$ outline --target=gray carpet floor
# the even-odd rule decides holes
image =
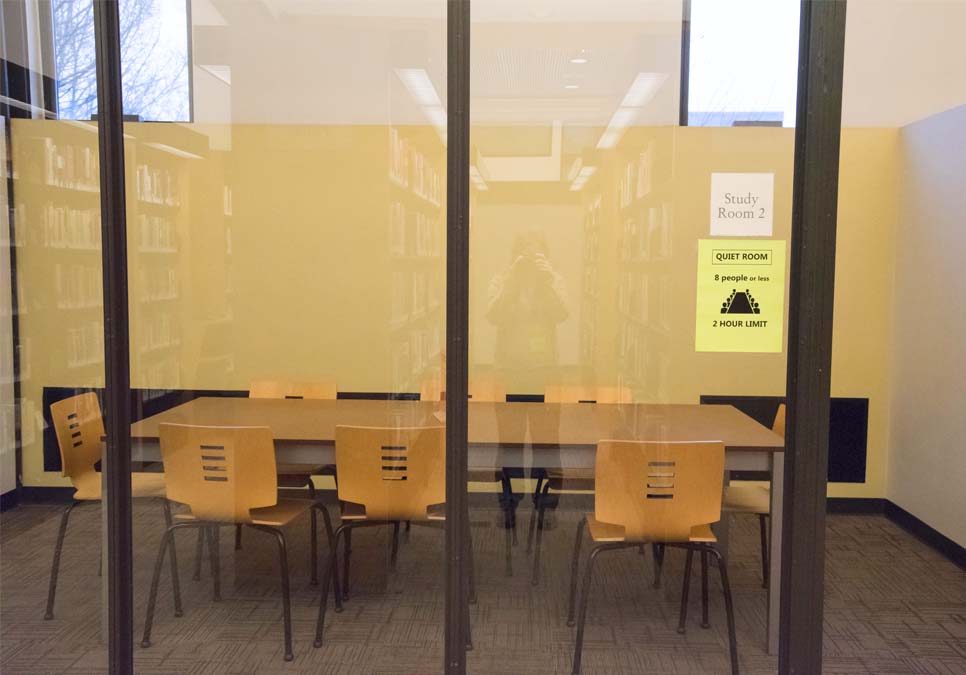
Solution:
[[[221,534],[222,601],[213,602],[207,561],[200,581],[191,580],[195,544],[191,533],[179,534],[178,547],[185,613],[175,619],[167,564],[163,575],[151,648],[134,647],[137,673],[321,673],[333,675],[435,673],[441,670],[444,620],[442,531],[414,527],[402,541],[396,571],[388,570],[389,530],[365,529],[354,534],[351,596],[342,614],[328,614],[326,645],[317,650],[312,645],[320,590],[309,583],[307,521],[294,523],[287,531],[292,582],[295,662],[283,662],[281,608],[275,545],[264,533],[245,531],[243,550],[235,552],[230,528]],[[883,517],[834,515],[828,517],[824,642],[826,673],[966,674],[966,573]],[[43,621],[49,569],[59,518],[57,505],[23,505],[0,515],[0,670],[4,673],[107,673],[106,647],[100,639],[99,506],[80,507],[73,513],[64,550],[54,621]],[[544,537],[543,576],[538,586],[531,585],[526,530],[530,512],[523,506],[518,515],[518,544],[513,549],[513,576],[504,575],[505,533],[497,507],[471,511],[479,600],[471,609],[474,648],[468,655],[468,672],[505,675],[570,672],[575,631],[565,625],[570,555],[579,511],[561,502]],[[684,552],[668,551],[662,588],[652,588],[652,560],[633,549],[601,556],[589,610],[583,669],[584,674],[659,673],[728,673],[727,635],[720,587],[712,569],[710,629],[701,629],[698,575],[693,581],[687,634],[676,633]],[[775,673],[778,660],[765,653],[765,591],[761,588],[757,522],[753,517],[733,516],[730,568],[735,602],[742,673]],[[135,631],[140,641],[152,567],[164,525],[159,501],[144,500],[135,504]]]

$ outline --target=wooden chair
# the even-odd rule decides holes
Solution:
[[[536,586],[539,582],[541,567],[541,547],[549,492],[567,490],[593,491],[595,486],[593,469],[559,468],[547,468],[543,476],[538,477],[537,484],[533,497],[534,507],[531,514],[527,540],[527,553],[534,552],[531,582]],[[544,401],[550,403],[628,404],[634,402],[630,388],[618,386],[549,385],[545,388]],[[655,560],[659,559],[658,549],[655,549]]]
[[[258,381],[251,384],[249,398],[299,399],[337,400],[337,386],[333,383],[302,383],[271,381]],[[278,463],[277,467],[279,487],[309,488],[311,497],[315,498],[315,489],[312,477],[316,475],[335,476],[335,468],[331,465],[322,465],[314,463]]]
[[[249,392],[249,398],[337,400],[337,389],[335,383],[299,383],[263,380],[252,383]],[[283,488],[308,488],[311,498],[315,500],[316,494],[313,476],[320,475],[336,477],[334,465],[325,465],[314,463],[301,463],[284,462],[276,464],[278,487]],[[196,581],[200,577],[203,541],[203,535],[199,532],[196,554],[195,572],[194,577]],[[238,525],[235,532],[235,549],[240,551],[242,544],[242,526]]]
[[[517,544],[515,514],[512,501],[513,497],[511,478],[503,468],[468,467],[467,476],[468,482],[492,483],[501,483],[501,504],[506,534],[505,561],[505,576],[512,576],[512,546]],[[505,384],[496,378],[480,378],[468,382],[468,400],[474,402],[505,402],[507,395]],[[424,382],[421,388],[420,400],[429,401],[445,401],[444,383],[439,379],[431,379]]]
[[[215,599],[220,599],[220,578],[215,531],[219,526],[241,524],[273,535],[277,541],[281,573],[281,585],[283,600],[285,661],[293,660],[289,580],[286,543],[282,528],[307,512],[310,512],[310,564],[313,581],[317,581],[317,511],[322,512],[331,551],[333,539],[330,517],[324,506],[312,500],[279,498],[276,475],[274,440],[268,427],[212,427],[161,423],[159,430],[161,450],[167,477],[167,495],[170,500],[186,505],[191,511],[176,516],[174,524],[169,525],[162,540],[153,575],[142,642],[142,647],[149,647],[159,581],[165,553],[176,529],[195,528],[208,534]]]
[[[342,521],[334,536],[334,546],[330,552],[328,570],[324,576],[316,630],[315,647],[322,647],[324,626],[330,580],[338,581],[337,572],[338,550],[340,539],[348,543],[348,533],[360,527],[393,525],[397,534],[400,522],[407,521],[420,525],[439,526],[445,521],[446,468],[444,427],[388,428],[337,426],[336,431],[336,464],[339,475],[338,494],[342,509]],[[335,597],[336,611],[341,611],[341,598],[336,588]],[[468,626],[468,604],[463,611]],[[349,579],[345,574],[341,580],[345,586]],[[468,538],[466,542],[468,560],[470,546]],[[392,558],[396,555],[394,538]]]
[[[738,662],[733,607],[725,559],[715,546],[716,539],[709,525],[720,520],[722,487],[724,476],[724,444],[719,441],[691,442],[647,442],[602,440],[597,447],[595,474],[596,488],[594,513],[585,515],[578,524],[573,554],[567,624],[574,625],[580,550],[585,527],[594,544],[585,566],[576,623],[577,631],[572,673],[580,673],[584,629],[595,561],[602,552],[656,543],[687,549],[687,554],[678,631],[684,633],[693,554],[698,551],[704,560],[711,555],[717,560],[724,596],[727,619],[732,673],[738,675]],[[703,625],[707,625],[708,585],[705,565],[702,577]]]
[[[70,515],[74,508],[82,504],[99,504],[102,498],[101,473],[96,470],[96,464],[102,459],[105,430],[101,411],[96,392],[87,392],[52,404],[50,410],[61,458],[63,475],[69,478],[75,490],[71,503],[63,510],[55,546],[49,583],[45,620],[52,620],[62,550]],[[165,496],[165,476],[161,473],[132,472],[131,477],[133,498],[161,498],[166,523],[170,526],[172,519],[170,508]],[[176,615],[180,617],[182,610],[175,546],[173,538],[170,542],[172,580]]]
[[[754,514],[758,515],[760,538],[762,574],[762,586],[767,588],[769,583],[769,543],[768,530],[770,511],[771,494],[769,487],[759,486],[729,486],[725,490],[723,505],[723,510],[731,513],[743,513]],[[771,429],[777,434],[784,437],[785,433],[785,417],[786,407],[784,403],[779,406]]]

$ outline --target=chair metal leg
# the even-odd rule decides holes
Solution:
[[[213,524],[206,527],[209,547],[209,555],[211,572],[213,580],[213,601],[221,601],[220,574],[220,560],[218,526]]]
[[[469,604],[477,604],[477,598],[475,580],[475,562],[473,550],[473,543],[471,530],[469,529],[467,516],[467,524],[465,542],[465,555],[467,562],[468,576],[467,574],[468,584],[468,589],[467,596]]]
[[[317,523],[317,515],[316,511],[313,507],[310,511],[310,563],[310,585],[318,585],[318,546]]]
[[[536,488],[533,495],[533,509],[531,513],[530,521],[528,531],[526,554],[532,553],[534,539],[536,518],[541,502],[541,495],[543,482],[543,478],[538,478]]]
[[[547,482],[544,484],[539,503],[539,510],[537,520],[536,537],[534,551],[533,566],[531,578],[531,583],[535,586],[539,584],[542,541],[545,522],[545,507],[551,483]]]
[[[325,505],[316,502],[314,508],[322,513],[324,526],[325,526],[327,541],[330,553],[334,548],[334,537],[331,517]],[[338,576],[338,570],[336,567],[336,573],[333,581],[336,597],[341,599],[341,589]],[[341,600],[340,605],[341,608]]]
[[[292,644],[292,628],[290,594],[290,583],[286,544],[283,532],[279,529],[273,527],[258,525],[250,525],[252,528],[272,534],[276,539],[278,546],[283,607],[284,639],[284,661],[290,661],[294,659]]]
[[[314,647],[318,648],[322,646],[323,640],[324,623],[327,605],[327,601],[331,583],[337,573],[338,561],[338,548],[340,540],[349,529],[351,525],[343,524],[335,531],[332,548],[329,553],[329,559],[326,572],[323,578],[322,590],[320,600],[316,629],[316,634],[314,642]],[[338,602],[338,589],[336,589],[336,599]]]
[[[57,582],[58,580],[60,560],[70,514],[73,510],[81,502],[73,501],[63,511],[56,541],[49,582],[47,603],[44,618],[46,620],[50,620],[54,618],[53,610],[54,606]]]
[[[505,517],[504,531],[505,529],[505,576],[510,577],[513,575],[512,555],[512,549],[514,542],[515,528],[510,526],[509,518],[509,514],[506,512]]]
[[[341,601],[347,601],[349,598],[350,572],[351,544],[351,539],[352,527],[345,530],[345,542],[343,556],[342,594]]]
[[[166,529],[159,546],[159,552],[155,564],[152,579],[141,646],[147,648],[151,646],[151,633],[159,583],[165,555],[175,531],[179,529],[190,528],[199,528],[203,531],[206,526],[196,523],[176,523]]]
[[[725,559],[719,550],[713,547],[706,548],[711,554],[715,556],[721,580],[725,602],[726,614],[728,627],[731,667],[732,675],[739,675],[739,669],[735,623],[732,597],[727,572]]]
[[[183,612],[177,556],[176,551],[175,538],[172,534],[170,542],[170,559],[173,594],[173,598],[175,609],[175,617],[181,617]],[[169,503],[167,499],[163,499],[163,506],[166,528],[170,528],[173,524],[173,520]]]
[[[709,555],[706,550],[702,550],[701,555],[702,596],[702,618],[701,627],[706,629],[710,627],[709,618],[708,585],[708,559]]]
[[[234,548],[236,551],[242,549],[242,529],[243,529],[241,524],[237,524],[235,527],[235,541]]]
[[[572,675],[579,675],[581,666],[583,638],[593,570],[597,556],[605,550],[611,550],[628,547],[623,543],[617,544],[604,544],[594,547],[589,555],[584,575],[578,612],[577,629]]]
[[[686,624],[689,590],[692,568],[694,549],[687,548],[685,568],[683,579],[682,592],[678,627],[677,632],[683,634],[686,630]]]
[[[656,589],[660,588],[661,584],[661,578],[663,567],[665,548],[663,544],[656,543],[652,545],[652,551],[654,562],[654,580],[653,587]]]
[[[315,502],[317,494],[315,486],[311,475],[306,477],[306,486],[308,489],[310,498]]]
[[[389,565],[392,571],[396,570],[398,550],[399,543],[400,525],[400,521],[395,521],[393,524],[393,528],[391,545]]]
[[[197,581],[201,579],[202,564],[205,533],[205,527],[199,527],[198,532],[195,554],[193,580]]]
[[[762,579],[762,588],[768,588],[769,584],[769,556],[768,533],[768,514],[759,514],[759,523],[761,547]]]
[[[579,556],[581,548],[584,530],[586,523],[586,518],[581,517],[577,525],[576,534],[571,566],[571,572],[570,589],[567,622],[568,627],[575,625],[575,601],[577,589],[577,578],[579,567]]]

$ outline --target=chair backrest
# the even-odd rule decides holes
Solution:
[[[338,495],[340,500],[363,505],[370,520],[426,520],[428,507],[445,503],[445,427],[409,427],[393,428],[336,426],[336,462],[338,477]]]
[[[159,424],[161,452],[164,464],[167,498],[188,505],[196,518],[207,521],[244,523],[251,521],[250,509],[275,505],[277,501],[277,484],[274,443],[271,431],[268,427],[215,427],[175,424]]]
[[[69,477],[75,485],[84,475],[95,473],[95,465],[102,457],[102,439],[105,433],[102,414],[96,393],[88,392],[50,404],[51,415],[60,451],[63,475]]]
[[[783,437],[785,436],[785,428],[786,404],[782,403],[778,408],[772,427],[773,432]]]
[[[565,385],[547,385],[545,389],[544,400],[548,403],[578,403],[583,402],[604,404],[633,403],[632,391],[627,387],[621,386]]]
[[[505,402],[507,394],[505,384],[499,380],[486,378],[488,379],[475,380],[468,382],[468,400],[478,402]],[[446,399],[445,384],[436,379],[431,379],[424,382],[421,388],[420,400],[427,401],[440,401]]]
[[[603,440],[597,446],[595,477],[595,516],[598,521],[624,527],[627,541],[688,541],[692,527],[716,522],[720,519],[724,472],[724,444],[720,441],[674,442],[650,442]]]
[[[265,398],[280,399],[285,398],[331,400],[337,399],[337,388],[334,382],[289,382],[264,380],[253,382],[250,387],[249,398]]]

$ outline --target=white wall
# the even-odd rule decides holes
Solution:
[[[966,102],[966,43],[962,34],[966,21],[966,3],[961,0],[848,0],[843,93],[843,127],[900,127]]]
[[[15,429],[15,417],[13,376],[13,348],[11,278],[10,272],[8,207],[5,120],[0,117],[0,243],[0,315],[0,495],[16,488]]]
[[[966,545],[966,343],[966,188],[966,104],[905,127],[901,133],[901,206],[898,227],[896,268],[894,382],[892,447],[889,470],[888,499],[961,545]]]

